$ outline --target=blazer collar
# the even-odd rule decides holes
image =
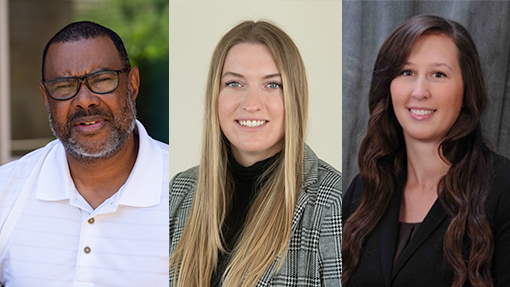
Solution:
[[[438,200],[436,200],[411,240],[401,254],[394,266],[393,264],[398,237],[400,204],[401,204],[402,194],[405,183],[405,178],[400,178],[397,183],[394,194],[390,202],[389,206],[380,223],[381,229],[381,260],[385,286],[391,286],[391,282],[408,261],[415,252],[439,226],[447,217],[446,213]]]

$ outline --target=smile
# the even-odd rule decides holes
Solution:
[[[79,124],[81,125],[91,125],[96,123],[99,121],[95,120],[97,121],[83,122]]]
[[[268,121],[262,120],[252,120],[254,121],[246,120],[239,120],[237,121],[241,126],[252,127],[257,127],[261,126],[267,122]]]
[[[414,115],[422,116],[431,114],[435,112],[435,110],[416,109],[409,109],[411,113],[416,114]]]

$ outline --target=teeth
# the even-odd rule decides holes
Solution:
[[[96,123],[98,121],[91,121],[93,122],[87,122],[81,124],[83,125],[91,125]]]
[[[420,115],[420,116],[425,115],[431,114],[435,111],[431,110],[424,110],[414,109],[410,109],[410,110],[413,114]]]
[[[257,127],[262,125],[266,123],[266,121],[262,120],[255,120],[251,121],[249,120],[245,121],[243,120],[239,120],[238,123],[243,126],[252,127]]]

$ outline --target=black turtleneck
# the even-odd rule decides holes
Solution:
[[[251,166],[247,167],[242,166],[236,161],[231,153],[229,153],[229,172],[231,173],[234,183],[234,189],[232,196],[231,208],[225,219],[222,229],[225,241],[223,246],[230,252],[236,244],[238,237],[243,229],[249,209],[257,194],[257,181],[264,172],[275,160],[278,154],[262,161],[260,161]],[[229,258],[227,254],[219,252],[217,270],[213,274],[211,280],[211,287],[215,287],[220,286],[220,280],[227,266]]]

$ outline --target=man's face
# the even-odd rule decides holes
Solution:
[[[135,66],[131,71],[119,75],[119,87],[113,92],[106,94],[96,94],[90,91],[84,82],[82,83],[77,95],[71,99],[60,101],[50,98],[43,84],[39,82],[44,102],[49,114],[50,125],[56,137],[62,142],[68,153],[78,160],[92,160],[108,157],[117,153],[123,146],[134,128],[136,115],[135,103],[139,83],[138,70]],[[90,39],[81,39],[77,41],[52,44],[48,50],[44,75],[45,80],[61,77],[83,76],[93,72],[104,70],[120,70],[124,68],[119,55],[112,41],[107,37],[99,37]]]

